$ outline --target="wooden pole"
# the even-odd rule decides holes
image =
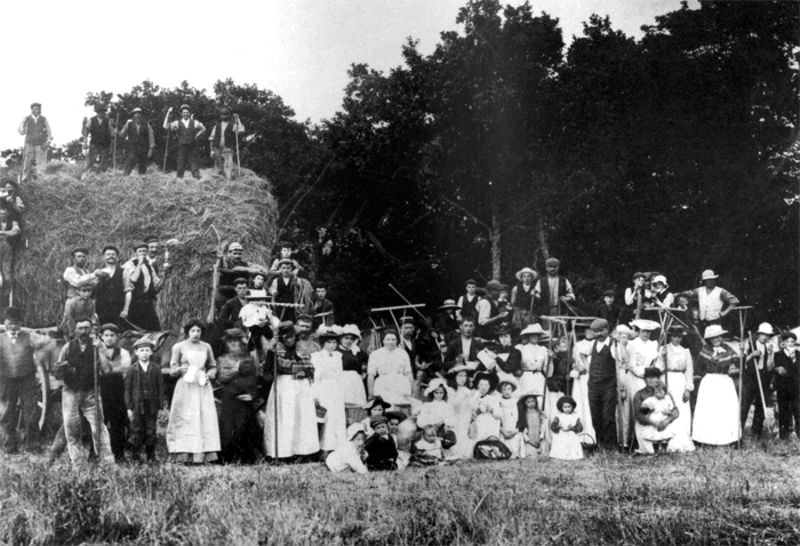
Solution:
[[[235,119],[234,134],[236,155],[237,167],[237,178],[241,177],[240,155],[239,148],[238,132],[239,126],[239,119],[237,114],[234,114]]]

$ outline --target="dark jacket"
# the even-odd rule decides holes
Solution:
[[[462,355],[461,336],[458,337],[458,338],[448,344],[444,358],[444,368],[446,372],[455,365],[457,357]],[[473,362],[478,360],[477,355],[484,347],[484,343],[473,336],[468,356],[468,360]]]
[[[796,358],[793,360],[782,350],[774,354],[774,384],[777,391],[786,394],[797,394],[799,385],[800,375],[800,367],[798,364],[800,361],[800,353],[796,352]],[[777,369],[782,367],[787,371],[786,375],[782,375],[778,374]]]
[[[394,440],[391,436],[384,438],[376,434],[372,434],[366,441],[364,446],[367,456],[365,463],[369,470],[396,470],[397,466],[396,461],[398,454],[397,448]]]
[[[162,405],[164,398],[163,380],[161,370],[152,360],[149,364],[147,372],[143,371],[137,360],[127,372],[125,379],[125,404],[127,409],[138,415],[153,415],[157,413]]]

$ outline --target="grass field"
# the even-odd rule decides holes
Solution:
[[[0,541],[5,544],[326,544],[800,544],[800,453],[796,445],[774,444],[767,448],[709,449],[686,455],[664,455],[650,458],[600,453],[576,464],[544,459],[500,462],[466,462],[455,465],[393,473],[331,475],[321,464],[272,466],[188,468],[166,464],[154,467],[131,467],[75,472],[64,462],[48,469],[42,459],[23,456],[4,457],[0,463]]]

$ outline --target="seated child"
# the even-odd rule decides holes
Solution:
[[[328,455],[325,461],[328,468],[333,472],[341,472],[349,469],[360,474],[366,474],[368,470],[362,459],[366,435],[363,426],[359,423],[353,423],[347,428],[346,435],[348,441],[332,452]]]
[[[404,413],[397,411],[389,411],[384,414],[387,419],[390,435],[394,439],[398,452],[397,464],[398,470],[402,470],[407,467],[410,461],[412,444],[416,434],[417,425],[413,421],[408,419]]]
[[[398,451],[394,440],[389,433],[388,423],[386,418],[383,415],[372,417],[370,424],[374,432],[366,441],[364,446],[367,456],[365,461],[366,465],[369,470],[397,470],[397,463]]]
[[[392,405],[384,401],[381,396],[377,396],[370,401],[369,401],[365,407],[367,411],[367,417],[360,422],[365,431],[366,436],[369,438],[374,432],[371,425],[371,421],[373,417],[384,416],[386,412]]]
[[[671,439],[674,435],[674,431],[671,431],[669,427],[662,430],[658,430],[658,426],[670,419],[677,410],[672,398],[668,393],[665,384],[660,381],[653,387],[653,395],[646,398],[642,401],[640,408],[641,412],[648,415],[651,426],[645,427],[642,433],[642,438],[652,442],[663,442]]]
[[[410,465],[419,467],[436,465],[442,463],[444,459],[444,455],[442,445],[442,441],[438,435],[440,424],[426,421],[420,422],[418,421],[417,425],[423,429],[422,437],[412,445],[411,454]]]
[[[569,460],[583,459],[583,449],[578,435],[583,429],[582,425],[578,416],[574,411],[576,407],[576,402],[572,397],[563,396],[556,402],[557,415],[552,418],[550,427],[552,432],[552,438],[550,452],[550,457],[554,459]]]

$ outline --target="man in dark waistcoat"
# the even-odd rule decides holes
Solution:
[[[200,136],[205,133],[206,129],[202,123],[194,119],[189,106],[185,104],[180,107],[181,115],[181,119],[177,121],[169,121],[173,108],[169,107],[163,124],[163,128],[176,133],[177,143],[177,177],[182,179],[188,164],[194,178],[199,179],[200,175],[197,158],[197,143]]]
[[[22,331],[22,311],[13,307],[7,307],[5,314],[5,332],[0,333],[0,422],[4,435],[4,448],[7,453],[15,453],[18,449],[18,426],[21,422],[25,449],[33,449],[38,447],[39,430],[38,423],[40,411],[36,403],[42,399],[40,392],[48,392],[47,387],[48,376],[41,364],[34,358],[34,352],[51,342],[49,338],[30,332]],[[37,370],[41,379],[45,384],[45,390],[41,391],[41,387],[36,378]]]
[[[119,256],[119,249],[112,245],[108,245],[103,248],[102,253],[105,265],[102,269],[108,274],[98,278],[98,282],[95,288],[95,308],[100,324],[112,323],[122,328],[120,314],[124,307],[125,299],[123,271],[118,262]]]
[[[133,111],[133,118],[128,120],[118,133],[126,142],[127,155],[124,174],[128,177],[136,165],[139,174],[145,174],[148,160],[152,158],[155,145],[155,140],[153,130],[150,124],[143,118],[142,109],[137,107]]]
[[[220,121],[215,124],[211,131],[209,138],[209,142],[211,146],[211,155],[214,160],[217,171],[225,176],[226,180],[230,180],[232,172],[238,136],[245,131],[243,124],[236,113],[231,117],[230,110],[226,107],[220,108]]]
[[[112,135],[115,128],[112,127],[112,122],[106,114],[106,106],[103,104],[97,104],[93,107],[96,114],[84,123],[82,134],[84,141],[89,138],[89,150],[87,158],[87,168],[94,169],[99,172],[104,172],[109,168],[111,156]]]
[[[609,328],[608,321],[604,319],[595,319],[590,326],[596,337],[592,345],[589,368],[588,387],[589,404],[592,420],[597,436],[598,445],[607,448],[614,448],[616,444],[616,425],[615,420],[617,397],[616,363],[612,350],[612,341],[609,337]]]
[[[25,136],[23,151],[23,178],[28,179],[35,163],[37,176],[43,174],[47,161],[47,152],[52,139],[52,133],[47,119],[41,115],[41,103],[35,102],[30,105],[31,114],[25,117],[18,128],[19,134]]]

